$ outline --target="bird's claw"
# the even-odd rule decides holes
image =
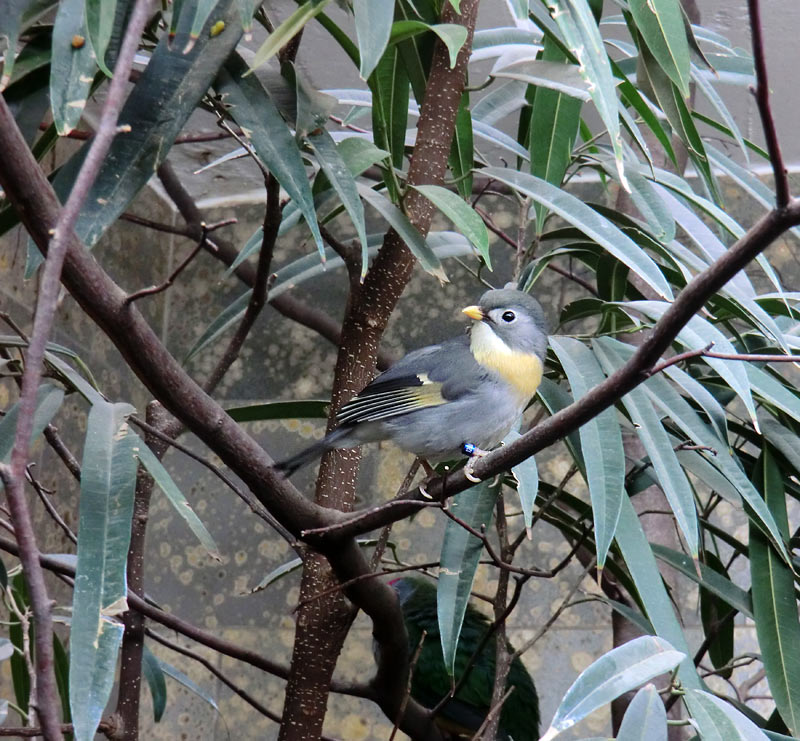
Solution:
[[[465,443],[463,446],[463,452],[469,456],[464,469],[464,474],[467,479],[474,483],[480,483],[482,480],[473,474],[473,470],[476,460],[488,454],[488,451],[485,451],[470,443]]]

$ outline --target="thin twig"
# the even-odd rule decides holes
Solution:
[[[783,208],[789,204],[791,198],[787,173],[779,143],[775,122],[771,110],[763,34],[759,0],[748,0],[753,54],[756,77],[757,82],[754,93],[761,120],[770,161],[774,174],[776,194],[776,203],[778,208]]]
[[[77,538],[64,519],[62,518],[49,498],[47,490],[39,483],[33,475],[32,468],[36,465],[32,463],[26,467],[26,475],[27,479],[31,484],[39,497],[48,513],[51,517],[62,530],[66,536],[73,544],[77,544]]]
[[[237,358],[251,329],[266,303],[268,294],[271,264],[282,216],[280,204],[280,186],[277,179],[270,173],[265,177],[266,199],[266,206],[262,230],[263,234],[255,280],[245,313],[236,331],[204,386],[205,392],[211,395]]]
[[[208,239],[208,234],[214,230],[224,226],[236,223],[237,219],[231,218],[209,225],[201,224],[202,230],[202,234],[201,238],[196,245],[184,259],[178,265],[168,277],[167,279],[160,284],[141,289],[127,296],[124,300],[124,305],[128,306],[135,301],[141,298],[154,295],[164,291],[173,285],[174,282],[180,274],[192,261],[201,250],[208,245],[214,245]]]
[[[388,741],[393,741],[399,729],[399,725],[411,695],[411,690],[414,670],[418,661],[427,635],[427,631],[423,629],[421,633],[419,642],[409,663],[409,670],[406,691],[404,695]]]
[[[489,723],[500,713],[505,702],[511,695],[515,689],[515,687],[511,686],[505,692],[499,702],[490,709],[481,725],[476,732],[471,738],[473,741],[481,738]]]
[[[48,738],[58,741],[62,738],[58,713],[58,691],[55,679],[50,602],[38,558],[39,552],[24,491],[24,479],[36,403],[36,392],[41,376],[45,348],[58,304],[61,271],[79,213],[117,132],[118,117],[127,92],[128,76],[142,31],[149,15],[151,0],[136,0],[122,43],[97,130],[65,204],[52,229],[41,278],[31,341],[27,350],[16,432],[10,465],[1,469],[10,509],[20,549],[20,556],[28,587],[34,615],[38,688],[37,709],[43,730]]]
[[[149,637],[173,651],[187,657],[200,664],[230,689],[238,696],[261,714],[277,723],[281,722],[280,715],[268,709],[241,687],[235,683],[208,660],[198,653],[182,646],[162,636],[148,627],[145,631]]]

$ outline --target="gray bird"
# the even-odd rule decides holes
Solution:
[[[468,334],[411,352],[368,384],[357,396],[342,406],[337,415],[338,426],[321,440],[292,457],[275,465],[287,476],[331,449],[354,447],[368,442],[391,440],[401,448],[429,461],[449,460],[462,455],[476,456],[494,447],[508,434],[540,384],[548,340],[544,313],[538,301],[522,291],[507,288],[486,291],[477,305],[466,307],[462,312],[474,321]]]

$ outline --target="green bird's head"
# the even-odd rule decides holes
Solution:
[[[495,669],[496,636],[492,636],[470,667],[470,660],[491,624],[488,618],[471,605],[467,605],[455,660],[455,682],[468,670],[466,680],[454,697],[445,704],[436,719],[437,725],[452,738],[469,738],[480,728],[490,708]],[[436,586],[428,580],[407,577],[393,580],[391,584],[397,593],[408,634],[410,655],[417,649],[423,632],[426,636],[413,671],[411,690],[412,697],[426,707],[431,708],[450,693],[452,683],[443,659],[438,623]],[[512,663],[507,681],[507,688],[514,688],[502,707],[498,738],[508,741],[536,741],[539,737],[539,704],[534,682],[518,656]]]

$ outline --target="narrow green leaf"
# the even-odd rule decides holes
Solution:
[[[82,115],[93,79],[96,66],[95,53],[88,39],[89,34],[84,13],[84,0],[63,0],[59,5],[54,24],[50,84],[51,106],[55,125],[59,135],[65,135],[74,129]]]
[[[257,7],[261,4],[259,0],[237,0],[237,4],[239,7],[242,25],[245,34],[245,38],[249,41],[252,37],[252,24],[253,16]]]
[[[706,387],[687,372],[674,365],[665,369],[666,375],[685,391],[689,398],[702,408],[715,428],[716,435],[724,442],[728,442],[727,418],[724,410],[717,400]]]
[[[542,59],[532,60],[524,59],[494,71],[491,75],[498,78],[517,80],[543,89],[547,89],[583,101],[591,101],[590,86],[581,74],[579,66],[562,62]]]
[[[10,659],[11,677],[17,706],[25,713],[29,713],[30,691],[30,678],[25,658],[25,643],[30,637],[25,635],[19,618],[12,613],[9,617],[9,637],[17,650],[13,654]],[[23,610],[30,608],[27,587],[22,571],[12,578],[12,587],[13,595],[17,605]]]
[[[672,292],[662,272],[656,264],[642,249],[611,222],[576,197],[532,175],[498,167],[491,167],[480,170],[481,174],[503,182],[553,211],[584,233],[629,267],[661,296],[672,299]]]
[[[421,193],[451,220],[459,231],[473,244],[491,271],[491,261],[489,251],[489,238],[488,231],[480,216],[474,211],[470,205],[457,195],[442,186],[432,185],[411,186]]]
[[[258,157],[277,179],[290,196],[299,206],[316,242],[320,255],[324,257],[324,247],[317,222],[313,198],[297,143],[282,118],[277,108],[257,78],[253,76],[241,78],[245,65],[240,57],[232,55],[218,74],[215,84],[218,93],[225,96],[227,104],[231,106],[231,115],[246,133]]]
[[[800,664],[797,659],[800,654],[800,631],[792,570],[771,547],[760,531],[751,524],[750,531],[750,566],[755,624],[764,668],[773,698],[782,718],[792,733],[800,732]],[[783,481],[784,477],[769,448],[765,445],[753,473],[753,478],[786,541],[790,536]]]
[[[458,54],[466,41],[467,37],[467,30],[465,26],[458,24],[436,24],[429,27],[440,39],[445,45],[448,51],[451,69],[455,67]]]
[[[670,598],[665,587],[651,548],[630,499],[626,496],[623,500],[616,535],[616,540],[634,583],[645,612],[657,634],[685,654],[678,671],[678,676],[685,687],[700,688],[702,684],[691,658],[683,627],[677,618]]]
[[[584,78],[588,83],[591,97],[608,132],[617,164],[618,178],[624,189],[630,190],[624,172],[622,143],[615,83],[607,53],[594,16],[586,0],[550,0],[548,6],[564,39],[577,58]]]
[[[38,437],[49,423],[62,404],[65,395],[61,388],[48,384],[41,384],[37,390],[33,427],[31,437],[31,443]],[[19,404],[17,401],[0,419],[0,462],[8,463],[13,448],[19,416]]]
[[[394,17],[394,0],[354,0],[353,9],[361,63],[359,71],[362,79],[367,80],[382,56],[388,43]]]
[[[789,416],[800,422],[800,398],[792,391],[774,377],[752,363],[743,363],[750,384],[754,392],[763,399],[774,405]]]
[[[367,203],[380,213],[403,240],[414,255],[419,261],[422,268],[436,277],[442,282],[447,282],[448,280],[441,263],[439,259],[420,233],[404,213],[397,208],[382,194],[358,182],[358,189],[361,196]]]
[[[727,126],[731,136],[738,144],[746,160],[748,159],[748,150],[745,141],[733,116],[703,70],[698,69],[694,64],[691,67],[691,76],[697,87],[704,95],[708,101],[714,108]],[[705,149],[708,153],[708,144]]]
[[[530,155],[530,173],[556,186],[560,186],[572,158],[572,152],[578,130],[582,106],[581,99],[540,85],[536,91],[531,112],[528,143]],[[566,67],[567,58],[553,40],[548,37],[544,40],[542,62]],[[537,202],[535,208],[537,231],[542,232],[548,209],[544,204]]]
[[[691,717],[695,720],[703,741],[766,741],[766,737],[763,731],[728,702],[708,692],[698,689],[691,689],[685,698]]]
[[[109,78],[112,73],[106,64],[105,57],[112,33],[117,6],[117,0],[85,0],[86,26],[97,65]]]
[[[657,559],[668,564],[699,585],[705,590],[719,598],[745,616],[752,619],[753,615],[753,608],[752,601],[748,592],[734,584],[729,578],[704,563],[695,564],[687,555],[668,547],[654,543],[650,546]],[[700,578],[697,574],[697,567],[700,571]]]
[[[325,8],[329,0],[308,0],[302,4],[272,32],[257,51],[251,63],[251,70],[258,68],[276,54],[310,21]]]
[[[670,505],[693,558],[697,558],[699,550],[699,530],[693,490],[678,460],[674,450],[657,414],[643,389],[635,388],[621,399],[631,418],[637,435],[649,457],[658,478],[659,483]],[[625,356],[616,351],[616,341],[606,336],[593,340],[593,347],[608,376],[626,363]]]
[[[461,197],[468,201],[471,197],[474,179],[473,168],[475,159],[473,131],[469,92],[465,90],[462,95],[456,117],[455,127],[448,164],[454,179],[456,187]]]
[[[654,237],[661,242],[668,243],[674,239],[676,230],[675,220],[670,213],[653,184],[636,171],[629,171],[628,175],[631,188],[631,197],[635,205],[647,222]]]
[[[664,704],[654,685],[649,684],[639,690],[628,706],[617,734],[616,741],[667,741],[667,719]]]
[[[126,417],[135,410],[130,405],[96,402],[90,410],[83,454],[79,516],[79,537],[70,640],[70,704],[77,741],[92,741],[113,686],[118,649],[122,641],[123,627],[118,618],[127,608],[125,579],[136,475],[136,461],[134,457],[135,436],[128,427]]]
[[[531,539],[531,532],[533,513],[533,507],[539,490],[539,478],[538,469],[535,458],[532,456],[512,468],[512,473],[517,482],[517,489],[528,538]],[[505,437],[503,444],[509,444],[520,437],[519,432],[513,431]]]
[[[308,136],[307,141],[313,149],[323,171],[337,193],[355,228],[361,247],[361,274],[362,280],[368,270],[368,246],[363,205],[359,196],[355,181],[344,161],[341,157],[334,142],[327,131],[323,130],[319,133]]]
[[[188,40],[182,50],[183,55],[190,52],[199,38],[203,28],[207,23],[212,12],[215,8],[218,0],[197,0],[192,3],[193,16]],[[209,32],[214,36],[216,29],[220,28],[220,21],[215,17],[212,22]],[[225,28],[224,21],[222,21],[221,30]]]
[[[153,708],[154,721],[159,723],[166,707],[167,697],[167,692],[166,681],[158,659],[153,654],[146,644],[143,649],[142,662],[142,672],[148,684],[151,693]]]
[[[284,401],[250,404],[244,406],[227,408],[226,413],[237,422],[247,422],[280,419],[323,419],[328,417],[330,401],[326,399],[318,400]]]
[[[0,75],[0,92],[4,91],[9,85],[14,72],[16,51],[20,33],[52,6],[56,5],[56,0],[9,0],[4,6],[4,16],[2,26],[0,30],[0,39],[6,39],[2,71]]]
[[[195,694],[201,699],[208,704],[218,713],[219,708],[215,700],[210,693],[204,690],[185,674],[168,663],[161,660],[157,659],[160,668],[163,673],[181,684]]]
[[[437,615],[444,660],[448,673],[453,677],[457,647],[465,612],[482,548],[482,542],[453,520],[448,519],[445,530],[440,557],[440,569],[437,587]],[[477,530],[491,525],[497,492],[488,481],[483,481],[452,500],[450,511],[457,517]]]
[[[669,671],[685,658],[685,654],[676,650],[664,639],[654,636],[642,636],[611,650],[595,661],[581,673],[564,696],[548,729],[540,741],[549,741],[561,732],[571,727],[590,713],[659,674]]]
[[[630,0],[629,6],[638,32],[662,69],[680,90],[685,99],[689,97],[690,68],[689,47],[679,0]]]
[[[134,454],[152,477],[155,482],[165,495],[170,503],[206,550],[209,556],[218,561],[222,560],[218,547],[205,526],[194,511],[184,495],[161,462],[141,439],[136,436]]]
[[[374,141],[377,146],[391,153],[391,162],[394,168],[402,168],[405,151],[405,142],[406,128],[409,111],[409,77],[402,59],[400,50],[393,45],[387,49],[370,78],[369,84],[372,95],[372,110]],[[388,180],[387,187],[391,187]]]
[[[552,416],[562,409],[570,405],[574,400],[566,390],[545,376],[537,390],[537,396]],[[585,464],[582,451],[580,437],[575,430],[563,438],[576,465],[585,479]]]
[[[615,408],[605,410],[580,428],[581,447],[585,458],[587,482],[591,498],[595,528],[598,567],[602,569],[616,529],[622,500],[625,496],[624,485],[625,465],[621,431]],[[587,394],[595,386],[604,381],[605,377],[597,361],[589,349],[577,340],[565,337],[550,337],[550,343],[565,371],[576,401]]]
[[[700,610],[704,633],[708,642],[708,654],[713,666],[723,679],[729,679],[733,671],[731,664],[733,659],[735,646],[734,629],[734,619],[728,616],[731,611],[731,605],[709,589],[706,585],[700,584]],[[713,572],[729,582],[730,580],[725,566],[716,554],[706,548],[703,554],[704,565]]]

